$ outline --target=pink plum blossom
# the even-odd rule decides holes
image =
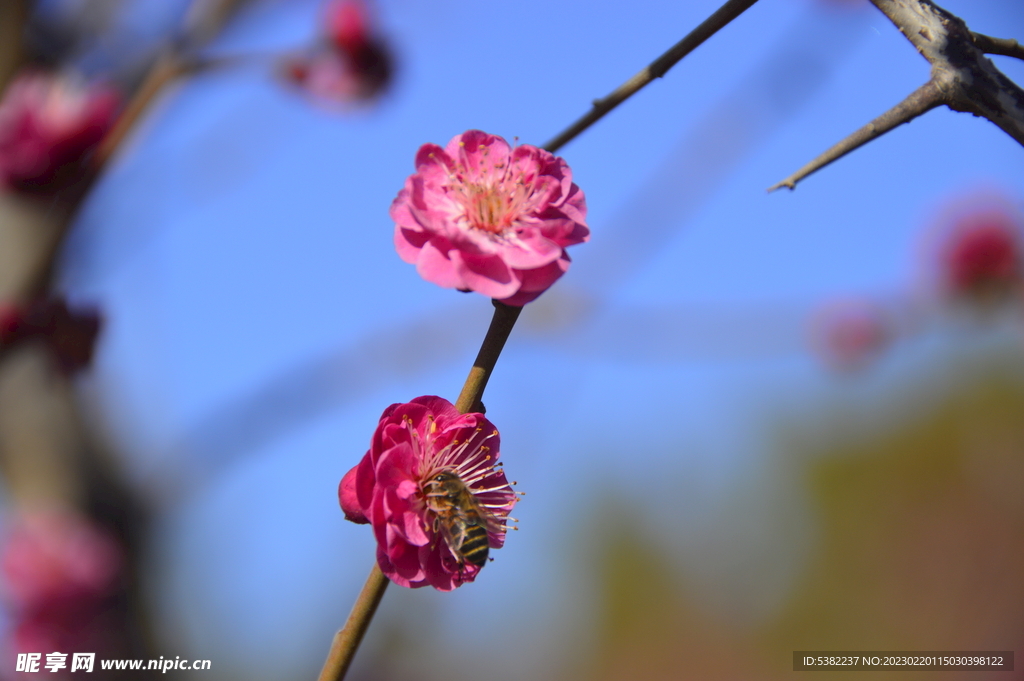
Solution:
[[[518,500],[497,462],[499,455],[499,434],[493,425],[480,413],[460,414],[451,403],[437,396],[423,396],[404,404],[393,404],[384,411],[372,439],[370,448],[358,465],[343,478],[339,491],[341,506],[347,517],[356,522],[369,522],[378,541],[377,559],[380,569],[391,581],[406,587],[416,588],[428,585],[446,592],[475,579],[481,567],[461,559],[445,539],[442,522],[426,497],[436,475],[453,472],[468,488],[477,507],[487,516],[488,542],[490,549],[503,546],[508,515]]]
[[[34,191],[58,188],[77,179],[86,155],[98,145],[113,124],[120,105],[120,98],[112,88],[102,85],[87,85],[68,76],[30,71],[20,76],[9,85],[0,104],[0,182],[16,189]]]
[[[539,296],[567,271],[571,261],[564,248],[589,240],[584,194],[572,180],[572,173],[563,159],[529,144],[513,148],[500,137],[473,129],[453,138],[445,148],[425,143],[416,154],[416,172],[409,177],[391,206],[390,215],[396,223],[395,242],[400,258],[415,265],[422,278],[444,287],[476,291],[510,305],[521,306]]]

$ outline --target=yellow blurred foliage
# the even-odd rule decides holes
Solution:
[[[791,679],[793,650],[892,650],[925,651],[1015,650],[1024,653],[1024,385],[1007,378],[990,376],[961,387],[884,432],[865,432],[857,442],[840,442],[805,458],[808,486],[818,533],[806,570],[777,615],[747,629],[698,608],[684,595],[689,585],[673,573],[673,566],[633,524],[622,523],[604,536],[595,650],[585,664],[585,678],[601,681],[679,679]],[[944,672],[942,678],[984,678],[990,681],[1024,678],[1024,660],[1017,660],[1017,672]],[[850,672],[805,672],[817,681],[850,677]],[[870,673],[874,681],[918,676],[903,671]]]

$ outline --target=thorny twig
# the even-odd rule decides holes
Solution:
[[[795,173],[770,188],[769,192],[785,186],[792,190],[799,181],[856,148],[942,104],[956,111],[968,112],[991,121],[1024,146],[1024,91],[995,67],[985,54],[991,53],[1023,56],[1024,51],[1016,41],[995,39],[970,32],[964,21],[928,0],[871,0],[874,5],[887,16],[914,45],[933,68],[929,81],[892,109],[832,147]]]
[[[1024,60],[1024,46],[1013,39],[1000,39],[977,33],[972,33],[975,45],[983,52],[987,54],[994,54],[1013,57]]]

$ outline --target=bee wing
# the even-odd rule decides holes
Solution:
[[[503,531],[502,524],[490,511],[482,506],[473,498],[471,509],[473,511],[467,514],[467,523],[475,525],[481,525],[486,529],[489,534],[498,534]]]
[[[444,519],[439,523],[441,534],[452,553],[461,564],[462,561],[460,549],[465,539],[465,521],[456,514],[447,519]]]

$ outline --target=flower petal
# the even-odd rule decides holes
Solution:
[[[443,252],[436,247],[434,242],[430,241],[424,244],[418,255],[417,266],[417,272],[426,280],[446,288],[467,288],[467,284],[456,270],[456,266],[448,256],[447,252]]]
[[[450,255],[466,288],[483,294],[489,297],[499,299],[511,296],[519,289],[520,283],[511,269],[499,255],[484,256],[456,251],[452,251]]]
[[[356,477],[358,465],[348,471],[342,479],[339,485],[339,502],[347,520],[359,524],[367,524],[369,521],[363,512],[362,507],[358,500],[358,495],[356,491]]]

